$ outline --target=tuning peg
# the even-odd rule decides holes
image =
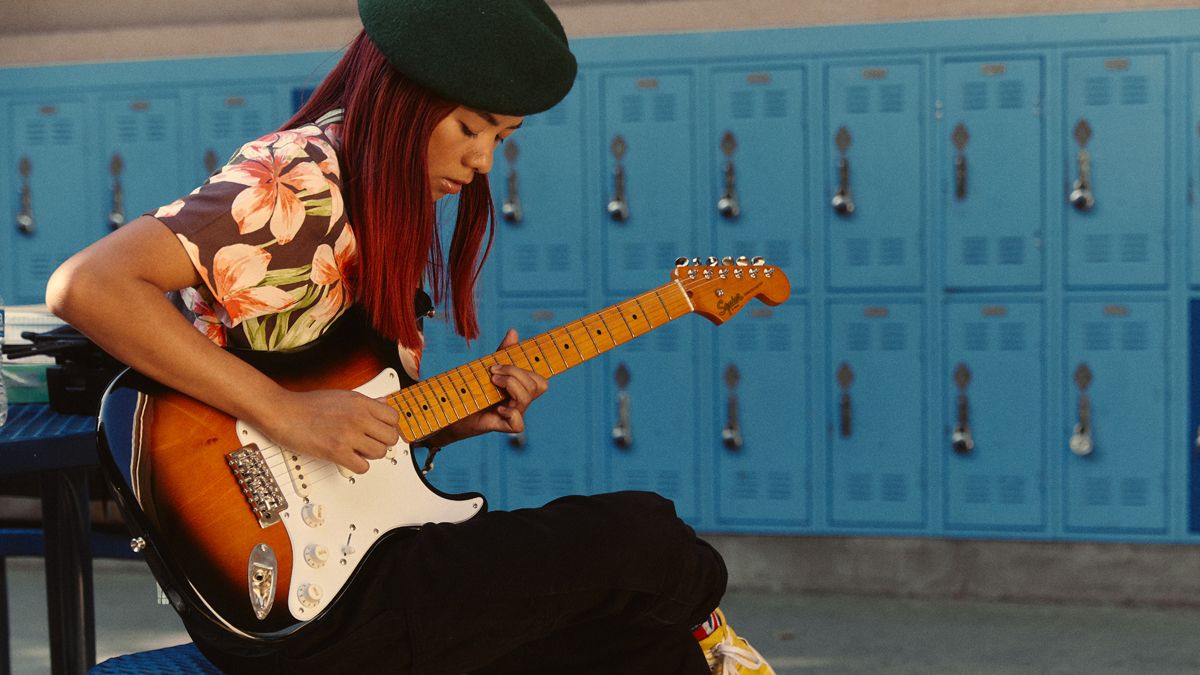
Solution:
[[[726,256],[722,258],[721,264],[725,266],[731,266],[734,264],[732,256]]]
[[[761,266],[765,265],[765,259],[760,256],[756,256],[751,259],[751,264],[755,266]]]
[[[694,266],[700,266],[701,264],[700,260],[698,257],[694,257],[690,263]]]
[[[682,267],[687,266],[688,262],[687,257],[678,257],[675,261],[675,267]]]
[[[706,261],[709,266],[716,266],[720,263],[717,258],[712,256],[709,256]]]
[[[736,260],[736,264],[739,266],[748,266],[749,262],[746,256],[739,256]]]

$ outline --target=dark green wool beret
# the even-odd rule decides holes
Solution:
[[[559,102],[573,86],[577,66],[561,24],[544,0],[358,0],[360,17],[368,36],[396,70],[445,98],[479,110],[508,115],[526,115],[544,111]]]

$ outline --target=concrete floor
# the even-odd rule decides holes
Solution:
[[[937,675],[1045,673],[1129,674],[1200,672],[1200,609],[1178,609],[1005,603],[957,600],[918,600],[842,595],[811,595],[734,591],[722,603],[731,624],[767,656],[779,675],[871,673]],[[172,609],[156,605],[154,582],[140,561],[96,560],[95,571],[98,659],[181,643],[188,639]],[[13,672],[19,675],[49,672],[43,573],[40,559],[12,559],[8,562],[12,626]]]

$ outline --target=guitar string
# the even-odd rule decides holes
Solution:
[[[695,312],[693,303],[687,302],[688,311],[683,313],[676,317],[670,317],[671,306],[661,296],[661,292],[674,284],[667,284],[662,287],[645,292],[630,299],[568,323],[556,329],[542,333],[507,348],[502,353],[509,358],[509,362],[514,362],[509,353],[516,350],[520,345],[535,342],[555,332],[566,332],[569,337],[572,329],[582,328],[585,335],[590,335],[590,330],[584,323],[584,319],[591,317],[596,317],[607,311],[615,310],[619,313],[619,304],[626,304],[631,301],[640,304],[642,300],[656,296],[663,305],[668,317],[667,321],[654,326],[640,335],[632,335],[626,342],[630,341],[689,313]],[[305,485],[311,486],[342,474],[337,469],[336,463],[326,460],[305,455],[296,455],[303,458],[297,466],[298,475],[307,476]],[[269,445],[260,451],[277,450],[277,460],[267,460],[267,465],[274,475],[281,466],[288,477],[287,484],[293,491],[293,496],[299,496],[292,484],[292,474],[286,465],[291,464],[286,456],[289,451],[277,444]],[[719,284],[727,279],[714,278],[706,279],[679,280],[684,291],[699,291],[714,284]],[[467,363],[434,377],[448,376],[471,364]],[[401,392],[396,392],[387,396],[390,398],[398,398]],[[584,360],[588,360],[608,350],[602,350]],[[670,302],[679,305],[678,298],[669,298]],[[314,469],[309,469],[316,464],[322,465]],[[614,342],[613,348],[621,345]],[[743,269],[756,269],[751,266]],[[276,483],[281,482],[276,476]],[[463,383],[468,383],[464,377]],[[427,383],[434,378],[423,382]],[[451,411],[454,410],[451,404]]]

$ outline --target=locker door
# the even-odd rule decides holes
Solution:
[[[1043,61],[1037,58],[992,60],[948,61],[942,63],[941,96],[945,113],[937,128],[943,217],[945,225],[944,253],[947,288],[1039,288],[1042,283],[1045,166],[1043,100]]]
[[[711,442],[716,449],[717,521],[723,525],[775,525],[800,526],[809,523],[812,479],[810,445],[812,412],[807,398],[809,371],[806,304],[794,303],[776,307],[752,307],[718,331],[718,360],[711,387],[717,392],[716,427],[709,430]]]
[[[104,185],[102,221],[109,222],[114,212],[119,214],[117,226],[175,200],[192,188],[183,186],[184,169],[181,157],[179,101],[172,97],[139,97],[131,95],[103,101],[101,105],[101,137],[102,163],[95,178]]]
[[[696,495],[698,452],[701,445],[697,428],[698,382],[694,356],[696,319],[687,317],[660,327],[606,354],[598,376],[603,378],[602,396],[599,402],[602,432],[607,440],[601,447],[607,490],[652,490],[674,501],[678,515],[693,522],[698,516]],[[624,447],[616,441],[622,403],[622,392],[625,397],[630,442]],[[607,304],[614,304],[622,299],[613,298]]]
[[[830,410],[829,479],[831,521],[836,525],[890,527],[921,527],[925,521],[924,448],[924,339],[922,333],[922,308],[919,304],[897,302],[886,305],[867,305],[859,303],[833,303],[830,307],[830,360],[825,380],[830,383]]]
[[[602,124],[600,155],[605,158],[602,191],[604,203],[594,206],[602,210],[605,289],[615,295],[630,295],[660,285],[662,272],[679,256],[705,255],[697,251],[696,204],[693,77],[686,71],[604,75],[601,80]],[[621,196],[629,209],[626,220],[613,220],[607,208]],[[617,194],[618,171],[623,179],[623,195]]]
[[[511,136],[499,150],[489,178],[497,211],[497,262],[500,291],[505,296],[583,295],[585,288],[585,225],[583,129],[582,85],[577,83],[571,94],[551,110],[526,118],[520,131]],[[515,221],[511,205],[519,205],[520,219]]]
[[[494,438],[493,443],[499,443],[500,476],[506,509],[537,507],[563,495],[587,493],[590,489],[590,478],[587,471],[589,456],[589,382],[595,374],[595,363],[587,362],[552,378],[549,390],[530,407],[525,417],[526,431],[523,436]],[[505,324],[516,327],[522,339],[530,338],[570,322],[586,314],[582,306],[574,304],[544,303],[537,305],[507,306],[502,313]]]
[[[1189,130],[1189,184],[1194,191],[1196,185],[1200,184],[1200,52],[1192,52],[1190,62],[1190,96],[1191,106]],[[1192,286],[1200,286],[1200,200],[1189,199],[1189,216],[1191,220],[1189,226],[1190,260],[1189,281]]]
[[[276,129],[284,120],[282,113],[276,110],[277,97],[270,86],[254,83],[221,91],[204,91],[197,94],[194,102],[197,137],[189,155],[185,169],[185,178],[191,185],[199,185],[224,164],[243,144],[259,138]]]
[[[1169,215],[1167,191],[1170,173],[1167,151],[1167,59],[1164,53],[1140,53],[1067,57],[1066,66],[1063,161],[1068,174],[1067,191],[1071,192],[1080,175],[1080,150],[1086,149],[1090,166],[1090,188],[1095,203],[1088,209],[1082,192],[1078,193],[1078,208],[1069,202],[1069,193],[1059,196],[1065,213],[1068,284],[1075,287],[1127,285],[1162,286],[1166,281],[1165,237]]]
[[[715,256],[763,256],[770,264],[778,266],[789,276],[793,290],[800,290],[808,282],[806,192],[800,187],[808,184],[806,129],[807,92],[805,68],[722,69],[712,75],[715,123],[712,137],[706,141],[712,159],[707,206],[717,237]],[[721,212],[717,206],[727,190],[728,169],[739,213]]]
[[[101,236],[104,231],[90,209],[94,195],[89,188],[95,184],[95,176],[90,169],[85,117],[88,107],[80,100],[48,100],[32,102],[14,102],[9,107],[12,123],[3,152],[5,164],[3,171],[13,207],[7,226],[15,228],[5,233],[6,241],[11,232],[12,249],[5,252],[5,275],[12,274],[12,289],[6,289],[4,300],[10,304],[44,303],[46,281],[55,268],[69,256]],[[16,230],[16,218],[23,210],[21,191],[26,191],[32,224],[24,230]]]
[[[435,457],[435,469],[426,476],[429,482],[442,491],[453,494],[475,491],[486,495],[489,509],[494,510],[504,508],[503,496],[495,479],[494,459],[490,453],[493,443],[488,434],[457,442],[446,448]],[[425,347],[420,368],[421,379],[426,379],[482,357],[494,350],[500,338],[481,329],[483,336],[469,345],[453,331],[453,321],[446,322],[440,310],[437,318],[424,320]],[[423,450],[417,450],[417,458],[420,463],[425,459]],[[480,316],[480,326],[485,326],[486,317]]]
[[[825,148],[825,215],[829,255],[829,285],[836,289],[869,288],[918,288],[922,283],[922,251],[924,215],[922,81],[922,67],[914,63],[884,63],[876,64],[828,66],[826,70],[826,127],[821,141]],[[843,181],[853,203],[853,211],[837,211],[830,202]],[[838,166],[844,158],[845,182]]]
[[[949,303],[946,308],[946,347],[943,437],[933,446],[946,457],[945,518],[948,528],[991,529],[1042,529],[1045,525],[1045,371],[1044,325],[1042,305],[1035,302],[990,303]],[[966,426],[974,447],[953,444],[953,432],[960,427],[960,408],[965,404]]]
[[[1066,481],[1065,514],[1068,531],[1159,532],[1166,530],[1167,483],[1165,473],[1166,431],[1166,373],[1170,370],[1165,347],[1166,312],[1163,303],[1147,301],[1118,302],[1075,302],[1068,304],[1068,344],[1066,381],[1070,389],[1066,410],[1070,415],[1062,442]],[[1091,434],[1091,453],[1080,457],[1069,450],[1074,425],[1080,422],[1082,408],[1084,425]]]

